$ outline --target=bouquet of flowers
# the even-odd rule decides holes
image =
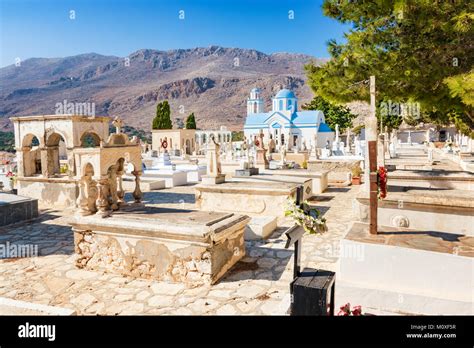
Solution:
[[[362,310],[360,305],[356,306],[355,305],[351,311],[350,303],[346,303],[344,306],[340,307],[340,311],[338,312],[338,316],[350,316],[351,314],[354,316],[361,316],[362,314]]]
[[[307,201],[303,202],[301,205],[297,205],[295,200],[290,198],[287,202],[285,212],[285,216],[291,216],[294,220],[296,224],[303,227],[305,231],[311,234],[319,234],[323,233],[327,231],[326,220],[320,217],[320,213],[316,208],[311,208]]]
[[[11,171],[9,171],[8,173],[7,171],[6,177],[10,178],[10,181],[13,188],[15,187],[16,183],[17,176]]]
[[[387,169],[384,167],[379,167],[378,172],[378,197],[379,199],[383,199],[386,197],[387,193]]]

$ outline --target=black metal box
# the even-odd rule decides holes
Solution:
[[[313,316],[334,316],[335,282],[335,273],[330,271],[306,268],[290,283],[291,299],[291,305],[290,314],[294,316],[312,315]]]

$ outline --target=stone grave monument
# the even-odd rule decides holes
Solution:
[[[256,167],[262,170],[267,169],[269,168],[269,164],[268,160],[266,156],[266,149],[264,148],[264,144],[263,140],[264,136],[262,129],[259,134],[259,139],[256,140]]]
[[[211,140],[208,146],[207,151],[207,174],[202,176],[202,184],[220,184],[225,182],[225,176],[226,175],[222,174],[220,158],[220,146],[215,140],[214,136],[211,136]]]
[[[254,175],[256,175],[259,173],[259,169],[255,167],[254,168],[253,161],[250,157],[249,150],[249,146],[245,141],[242,145],[242,147],[245,153],[245,156],[240,160],[240,164],[239,169],[235,170],[235,172],[234,176],[237,177],[246,177]]]

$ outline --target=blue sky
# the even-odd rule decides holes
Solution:
[[[279,52],[305,53],[320,57],[328,57],[326,42],[332,38],[342,41],[343,33],[350,28],[323,16],[321,8],[322,0],[100,0],[0,0],[0,29],[1,45],[0,66],[14,64],[17,57],[23,60],[33,57],[61,57],[92,52],[107,55],[125,56],[139,49],[146,48],[162,50],[220,45],[226,47],[252,48],[266,53]],[[70,11],[75,11],[75,19],[70,19]],[[184,11],[184,20],[179,18],[180,10]],[[289,11],[293,11],[294,19],[289,19]]]

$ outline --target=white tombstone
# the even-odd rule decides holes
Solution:
[[[333,151],[338,151],[340,147],[339,130],[339,126],[340,125],[336,124],[335,131],[335,139],[333,145]]]
[[[239,169],[246,170],[244,169],[249,169],[249,163],[247,159],[246,158],[242,158],[239,162]]]
[[[355,150],[355,155],[360,156],[362,155],[361,144],[360,145],[360,140],[358,135],[356,135],[354,140]]]
[[[351,132],[349,128],[347,132],[346,147],[346,151],[345,149],[346,154],[350,154],[351,150],[351,142],[350,144],[351,136]]]
[[[160,154],[156,162],[157,163],[153,163],[153,166],[159,168],[168,168],[172,166],[171,159],[170,161],[170,156],[167,150],[166,150]]]

